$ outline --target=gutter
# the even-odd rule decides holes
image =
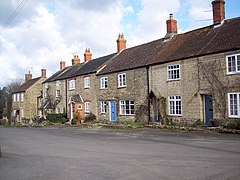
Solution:
[[[149,93],[150,87],[149,72],[149,66],[146,66],[147,74],[147,102],[148,116],[148,125],[150,122],[150,102]]]

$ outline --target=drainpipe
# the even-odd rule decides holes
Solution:
[[[68,92],[67,85],[67,79],[65,79],[65,92],[66,90],[65,94],[66,100],[66,104],[64,105],[66,105],[65,109],[66,113],[66,118],[68,118],[68,105],[67,98],[68,100],[67,95],[67,90]]]
[[[150,121],[150,103],[149,92],[150,88],[149,73],[149,66],[146,67],[147,73],[147,102],[148,116],[148,125]]]

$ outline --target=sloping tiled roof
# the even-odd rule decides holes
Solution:
[[[77,71],[85,64],[83,63],[77,63],[79,64],[75,64],[74,66],[70,66],[63,68],[65,69],[60,70],[44,81],[44,83],[49,82],[51,82],[59,80],[66,79],[70,77],[72,77],[73,74],[77,72],[75,71]]]
[[[102,66],[113,57],[118,53],[114,53],[112,54],[98,58],[91,60],[84,64],[82,67],[72,74],[73,77],[87,74],[94,73]]]
[[[33,85],[39,80],[42,78],[40,77],[38,77],[27,81],[18,88],[17,89],[13,91],[13,93],[24,92]]]
[[[235,19],[225,20],[221,26],[218,27],[210,26],[199,29],[175,36],[171,40],[164,49],[164,50],[159,53],[156,58],[153,59],[150,64],[159,63],[163,63],[171,61],[180,60],[189,58],[194,57],[204,56],[204,55],[217,53],[224,52],[232,50],[240,49],[240,18],[233,18]]]
[[[168,42],[164,42],[164,39],[160,39],[155,41],[154,41],[144,44],[135,47],[129,48],[124,50],[109,63],[99,74],[113,73],[114,72],[132,69],[145,66],[145,65],[149,64],[150,60],[151,60],[164,48],[167,43]]]
[[[174,36],[170,41],[164,41],[164,38],[141,45],[123,50],[120,54],[113,59],[99,74],[99,75],[122,71],[136,68],[143,67],[147,65],[170,62],[170,61],[181,60],[193,57],[202,56],[209,54],[217,53],[231,50],[240,49],[240,18],[235,18],[233,19],[225,20],[223,24],[219,27],[209,26]]]

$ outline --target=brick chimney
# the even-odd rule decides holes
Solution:
[[[66,64],[65,61],[60,61],[60,69],[64,69]]]
[[[165,37],[170,38],[174,35],[177,34],[177,21],[173,19],[173,14],[170,14],[169,20],[166,21],[167,29],[167,33]]]
[[[80,59],[78,55],[74,55],[74,58],[72,60],[72,65],[74,65],[80,63]]]
[[[124,35],[123,34],[119,34],[118,37],[117,41],[116,39],[117,45],[117,52],[119,52],[123,50],[124,49],[126,49],[126,39],[124,39]]]
[[[46,78],[46,69],[41,69],[41,77]]]
[[[28,74],[25,74],[25,80],[26,82],[32,79],[32,75],[29,70]]]
[[[90,48],[89,48],[85,50],[84,57],[84,62],[88,62],[88,61],[92,60],[92,53],[90,52]]]
[[[220,24],[225,18],[225,1],[223,0],[213,0],[212,3],[213,19],[213,24]]]

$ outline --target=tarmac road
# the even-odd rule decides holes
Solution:
[[[228,180],[240,179],[240,135],[228,135],[199,133],[177,132],[150,129],[128,130],[114,130],[94,128],[90,129],[84,128],[83,129],[70,127],[60,128],[56,127],[48,128],[6,128],[0,126],[0,144],[2,152],[2,156],[0,159],[0,180],[28,180],[37,179],[69,180],[73,179],[102,180],[132,180],[187,179],[230,179]]]

